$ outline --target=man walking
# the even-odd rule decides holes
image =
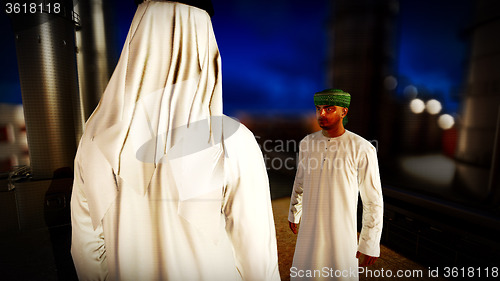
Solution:
[[[360,266],[371,266],[380,254],[380,242],[383,220],[383,202],[376,150],[370,142],[344,128],[351,97],[349,93],[336,89],[328,89],[314,94],[317,120],[322,130],[306,136],[300,143],[299,162],[292,193],[288,220],[292,231],[297,234],[297,224],[301,221],[292,267],[289,272],[292,279],[323,280],[358,280],[358,257]],[[358,243],[357,236],[357,210],[358,192],[361,196],[363,208],[362,228]]]

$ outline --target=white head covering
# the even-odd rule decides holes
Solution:
[[[138,8],[131,25],[120,59],[98,106],[86,124],[85,134],[95,142],[111,167],[117,188],[131,188],[140,194],[145,194],[157,164],[166,160],[177,161],[172,167],[175,175],[181,173],[186,166],[202,163],[192,183],[177,181],[180,201],[187,200],[203,194],[214,188],[221,188],[222,184],[221,170],[223,158],[222,133],[222,113],[221,60],[212,27],[210,17],[204,10],[183,4],[172,2],[145,1]],[[94,228],[98,225],[110,204],[111,199],[95,198],[99,203],[92,217]],[[196,188],[199,182],[204,183],[205,189]],[[186,157],[198,153],[196,158]],[[196,171],[193,166],[190,171]]]

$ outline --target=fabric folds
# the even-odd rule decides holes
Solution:
[[[270,199],[269,184],[262,155],[252,133],[238,122],[222,114],[221,60],[209,15],[206,11],[189,5],[167,1],[146,1],[139,5],[133,20],[118,63],[98,106],[87,122],[75,159],[75,176],[71,202],[72,224],[72,254],[79,280],[279,280],[275,231]]]

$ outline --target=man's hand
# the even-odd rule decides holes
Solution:
[[[370,266],[374,264],[378,257],[374,257],[366,255],[357,251],[356,255],[356,259],[357,257],[359,261],[359,266],[362,267]]]
[[[289,221],[289,226],[293,233],[296,234],[297,234],[298,230],[297,232],[297,224],[290,222]]]

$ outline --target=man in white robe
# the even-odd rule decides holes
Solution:
[[[139,5],[131,25],[120,59],[98,106],[87,122],[75,160],[75,176],[71,203],[72,225],[72,255],[79,280],[279,280],[276,239],[267,174],[262,155],[253,135],[247,128],[222,114],[222,89],[220,57],[209,15],[205,10],[178,2],[146,0]]]
[[[306,136],[300,143],[299,162],[292,193],[288,220],[292,231],[297,234],[297,224],[300,223],[292,267],[290,271],[291,280],[358,280],[358,257],[360,266],[368,266],[374,263],[380,253],[380,242],[383,220],[383,202],[376,150],[370,142],[344,128],[345,118],[350,102],[350,95],[342,90],[328,89],[315,94],[314,98],[317,120],[322,130]],[[362,228],[358,244],[357,235],[357,210],[358,192],[361,196],[363,208]]]

